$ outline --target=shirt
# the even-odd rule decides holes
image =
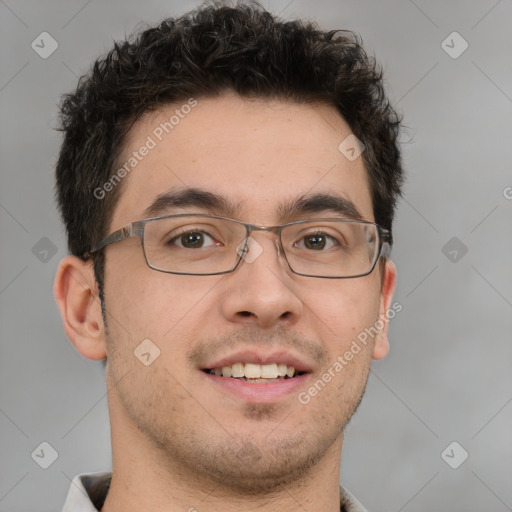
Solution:
[[[73,480],[64,505],[62,512],[96,512],[100,511],[105,501],[110,487],[111,477],[112,473],[95,473],[91,474],[85,474],[76,476]],[[340,512],[367,512],[366,510],[353,495],[340,485]]]

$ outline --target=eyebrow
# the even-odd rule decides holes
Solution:
[[[353,220],[363,220],[363,217],[352,201],[342,196],[329,193],[319,193],[312,195],[307,195],[283,205],[279,208],[279,212],[282,219],[287,219],[309,213],[316,213],[331,212],[341,216],[341,217]]]
[[[144,210],[144,215],[148,217],[158,216],[175,208],[182,208],[191,207],[201,209],[228,216],[230,215],[234,216],[240,209],[239,205],[231,202],[222,196],[197,188],[184,188],[180,189],[174,189],[158,195],[151,205]]]
[[[241,203],[234,203],[222,196],[199,188],[177,188],[158,195],[152,203],[144,211],[144,218],[159,216],[177,208],[195,208],[223,216],[235,218],[241,209]],[[306,214],[329,212],[334,213],[344,218],[355,220],[363,220],[362,216],[353,202],[342,196],[329,193],[319,193],[311,195],[306,195],[282,204],[278,207],[277,212],[281,220],[288,220]]]

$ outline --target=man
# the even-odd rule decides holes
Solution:
[[[113,474],[81,475],[74,480],[64,510],[117,512],[152,511],[362,511],[364,507],[339,484],[343,431],[362,398],[372,359],[384,358],[388,352],[387,317],[395,285],[395,267],[386,255],[391,244],[391,224],[402,177],[397,140],[399,120],[384,96],[380,73],[351,32],[323,32],[309,23],[280,21],[257,5],[205,6],[178,19],[169,19],[128,41],[119,43],[62,103],[64,139],[57,167],[58,198],[72,253],[61,262],[55,281],[55,293],[68,337],[83,356],[95,360],[105,359],[113,454]]]

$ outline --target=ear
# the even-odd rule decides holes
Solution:
[[[54,294],[61,313],[66,334],[81,355],[92,360],[99,360],[106,358],[106,345],[99,293],[94,274],[94,269],[91,260],[84,261],[74,256],[68,256],[60,262],[54,283]]]
[[[381,292],[379,308],[379,316],[377,321],[384,324],[375,338],[372,356],[375,359],[383,359],[388,354],[389,350],[388,330],[389,324],[388,312],[391,308],[391,304],[396,284],[396,268],[392,260],[386,259],[384,263],[384,268],[382,272],[382,277]]]

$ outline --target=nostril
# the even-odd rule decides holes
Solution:
[[[252,316],[252,313],[248,311],[243,311],[239,312],[240,315],[244,317],[247,317]]]

